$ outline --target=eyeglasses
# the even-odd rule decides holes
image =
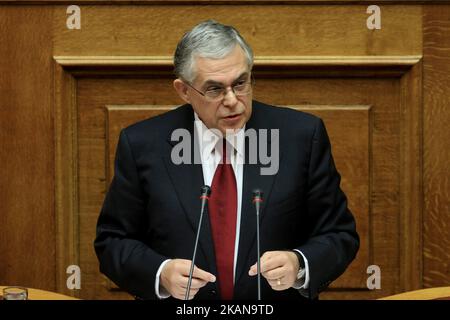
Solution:
[[[212,101],[210,102],[215,102],[223,100],[228,92],[228,87],[213,86],[209,88],[204,92],[202,92],[195,88],[189,83],[185,82],[185,84],[201,95],[207,100]],[[234,85],[230,87],[235,96],[244,96],[250,93],[254,84],[253,78],[248,79],[239,81]]]

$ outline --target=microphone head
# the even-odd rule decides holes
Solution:
[[[259,190],[261,189],[256,189],[254,190],[253,191],[253,199],[256,200],[262,200],[263,196],[263,191]]]
[[[207,185],[205,185],[201,187],[201,196],[204,196],[209,197],[211,193],[211,188]]]

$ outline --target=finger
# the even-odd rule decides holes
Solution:
[[[191,265],[192,261],[184,259],[177,259],[177,262],[176,269],[181,275],[185,276],[189,276]]]
[[[197,278],[206,281],[210,282],[214,282],[216,281],[216,277],[210,273],[203,270],[194,265],[193,276],[193,278]],[[190,276],[189,275],[192,261],[190,260],[180,259],[181,264],[179,266],[179,270],[182,275],[186,277]]]
[[[261,267],[261,272],[265,272],[266,271],[274,268],[278,266],[281,266],[282,261],[276,257],[280,256],[279,251],[268,251],[263,254],[260,259]],[[253,276],[257,274],[257,263],[256,263],[250,267],[249,272],[248,272],[250,276]]]
[[[253,276],[257,274],[258,269],[257,268],[257,263],[254,264],[254,265],[250,267],[249,272],[248,271],[249,276]],[[261,264],[261,273],[263,272],[262,263]]]
[[[256,263],[250,267],[249,272],[249,276],[253,276],[257,274],[257,263]]]
[[[209,282],[214,282],[216,281],[216,277],[212,274],[201,269],[195,266],[194,268],[193,277],[198,278],[196,279],[203,280]]]
[[[192,278],[191,285],[191,289],[199,289],[205,286],[208,282],[208,281],[201,280],[196,278]],[[181,287],[184,289],[186,289],[188,284],[189,279],[188,277],[184,277]]]
[[[271,270],[281,267],[284,265],[284,261],[280,255],[278,255],[276,256],[264,257],[264,255],[261,259],[261,272],[264,273]]]
[[[195,289],[199,289],[207,285],[208,283],[208,281],[201,280],[201,279],[194,278],[192,279],[191,288]]]
[[[267,279],[270,280],[276,280],[282,278],[286,273],[286,269],[283,267],[279,267],[265,272],[261,274]]]
[[[264,253],[261,257],[261,259],[263,259],[267,261],[273,258],[278,255],[278,252],[280,251],[268,251]]]
[[[267,280],[267,281],[272,288],[275,288],[282,285],[281,279],[274,279],[272,280]]]
[[[290,283],[287,283],[287,279],[285,278],[280,278],[278,279],[272,280],[268,280],[268,282],[272,289],[276,291],[280,291],[288,289],[292,286],[288,284]]]

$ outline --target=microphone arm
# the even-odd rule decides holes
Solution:
[[[196,254],[201,228],[203,217],[204,209],[207,202],[211,193],[211,188],[206,185],[201,188],[201,197],[200,195],[201,203],[201,208],[198,227],[196,237],[193,254],[190,270],[188,283],[185,295],[185,300],[189,300],[189,294],[191,286],[193,273],[195,262]]]
[[[251,201],[255,204],[257,223],[256,222],[257,236],[257,274],[258,296],[258,300],[261,300],[261,279],[260,258],[260,230],[259,221],[260,203],[264,200],[262,199],[263,195],[263,191],[257,189],[253,191],[253,201]]]

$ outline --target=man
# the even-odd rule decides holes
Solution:
[[[257,299],[256,215],[251,193],[256,187],[265,192],[260,214],[261,264],[262,279],[261,290],[262,299],[313,299],[346,269],[360,247],[354,219],[347,207],[346,198],[340,188],[340,177],[335,168],[328,137],[323,122],[315,116],[285,108],[271,106],[252,100],[252,50],[234,28],[209,20],[198,25],[184,35],[177,47],[174,59],[176,78],[173,84],[177,93],[187,104],[160,116],[140,122],[121,131],[116,157],[115,175],[104,203],[98,222],[95,249],[100,262],[100,270],[122,288],[142,299],[170,298],[184,299],[186,291],[200,212],[200,186],[209,185],[212,191],[203,221],[189,299]],[[250,162],[254,146],[244,133],[250,130],[278,132],[279,140],[271,141],[272,134],[264,141],[278,158],[279,166],[274,174],[262,174],[262,161]],[[194,160],[200,158],[200,163],[180,163],[174,159],[174,150],[179,142],[173,140],[173,133],[181,128],[190,134]]]

